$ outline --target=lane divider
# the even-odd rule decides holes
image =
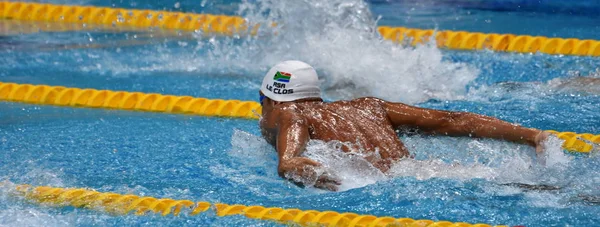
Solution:
[[[18,20],[0,20],[0,35],[4,36],[9,35],[14,35],[36,33],[43,31],[46,32],[54,32],[75,31],[88,30],[87,26],[83,26],[82,24],[69,24],[63,23],[41,22],[26,22]],[[93,29],[98,26],[90,26],[89,30]]]
[[[583,40],[572,38],[553,38],[537,36],[506,34],[487,34],[475,32],[457,31],[440,31],[381,26],[377,29],[384,38],[396,42],[401,42],[405,40],[410,40],[412,45],[427,42],[433,38],[438,47],[450,49],[465,50],[477,50],[488,49],[496,51],[522,53],[534,53],[539,52],[549,54],[592,56],[596,57],[600,56],[600,41],[594,40]]]
[[[42,32],[57,32],[80,31],[110,31],[114,32],[133,31],[137,32],[136,38],[152,38],[156,37],[158,38],[163,37],[167,38],[188,37],[194,38],[192,34],[179,33],[175,30],[157,29],[153,31],[146,29],[137,27],[115,26],[100,24],[70,23],[66,23],[46,21],[36,21],[14,20],[10,20],[0,19],[0,35],[14,35],[35,33]]]
[[[114,91],[90,89],[70,88],[59,86],[6,83],[0,82],[0,101],[21,102],[34,104],[77,107],[100,108],[140,111],[146,111],[182,114],[192,114],[204,116],[227,117],[258,119],[263,110],[258,102],[248,101],[214,99],[196,98],[189,96],[183,96],[165,95],[153,93],[147,94],[139,92]],[[594,149],[594,144],[600,144],[600,136],[588,133],[578,134],[574,132],[559,132],[552,130],[547,130],[564,140],[563,147],[569,151],[589,153]]]
[[[263,110],[258,102],[250,101],[197,98],[189,96],[178,96],[149,93],[88,89],[72,88],[57,86],[5,83],[0,82],[0,101],[21,102],[33,104],[95,108],[102,108],[135,111],[145,111],[182,114],[192,114],[204,116],[229,117],[236,118],[258,119]],[[562,148],[575,152],[590,153],[600,142],[600,136],[588,133],[578,134],[574,132],[560,132],[547,130],[565,141]]]
[[[203,14],[184,13],[176,12],[114,8],[87,6],[61,5],[21,2],[6,2],[4,1],[0,3],[0,19],[9,19],[31,21],[40,21],[93,24],[96,25],[104,25],[149,28],[174,29],[188,31],[200,31],[206,34],[220,34],[225,35],[242,34],[248,31],[256,31],[258,25],[250,27],[247,26],[244,18],[234,16]]]
[[[596,147],[600,147],[600,134],[596,135],[589,133],[584,133],[578,134],[574,132],[559,132],[552,130],[545,130],[555,135],[559,138],[565,141],[562,146],[569,151],[585,153],[589,153]]]
[[[150,28],[173,29],[187,31],[200,31],[206,34],[219,34],[223,35],[244,34],[256,34],[259,24],[249,26],[244,18],[236,16],[184,13],[174,12],[85,6],[78,6],[17,2],[0,2],[0,18],[31,21],[42,21],[76,23],[81,23],[102,25]],[[594,40],[583,40],[572,38],[554,38],[537,36],[506,34],[487,34],[475,32],[457,31],[438,31],[397,27],[379,26],[378,30],[383,38],[396,42],[409,41],[410,44],[415,45],[434,39],[438,47],[451,49],[470,50],[490,49],[496,51],[501,51],[521,53],[537,53],[590,56],[600,56],[600,41]]]
[[[153,93],[147,94],[139,92],[114,91],[89,89],[69,88],[57,86],[5,83],[0,83],[0,101],[22,102],[36,104],[78,107],[101,108],[142,111],[146,111],[170,113],[181,113],[208,116],[228,117],[258,119],[257,115],[261,115],[261,107],[259,103],[251,101],[230,100],[197,98],[189,96],[181,96],[165,95]]]
[[[234,215],[243,215],[248,218],[273,221],[304,226],[344,226],[351,227],[382,226],[437,227],[493,227],[487,224],[472,224],[461,222],[453,223],[448,221],[416,220],[409,218],[379,217],[371,215],[362,215],[354,213],[340,213],[333,211],[325,211],[290,209],[274,207],[231,205],[221,203],[195,202],[188,200],[176,200],[168,198],[141,197],[129,194],[125,195],[109,192],[101,192],[80,188],[69,189],[43,186],[35,187],[28,185],[17,185],[14,190],[16,195],[21,196],[30,201],[52,206],[70,206],[80,208],[86,208],[105,211],[115,215],[126,215],[133,212],[138,215],[151,214],[159,214],[163,216],[172,215],[177,216],[185,212],[191,216],[212,210],[220,217]],[[508,227],[503,224],[496,227]]]

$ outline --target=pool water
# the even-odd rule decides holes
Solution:
[[[299,59],[314,65],[323,79],[322,88],[327,100],[372,96],[430,108],[481,113],[534,128],[600,134],[600,89],[571,83],[577,76],[600,77],[598,58],[536,54],[512,54],[487,51],[461,51],[441,50],[430,45],[407,47],[381,40],[375,32],[378,25],[538,35],[567,38],[600,39],[597,10],[600,5],[597,1],[580,1],[566,10],[556,10],[562,3],[554,1],[532,5],[526,1],[379,1],[340,0],[324,1],[222,1],[135,1],[125,2],[87,1],[49,1],[58,4],[73,4],[240,15],[260,24],[276,21],[284,26],[262,29],[257,37],[213,37],[209,35],[109,28],[86,30],[35,32],[0,36],[0,81],[192,96],[209,98],[256,100],[263,73],[272,65],[284,59]],[[588,155],[563,152],[558,139],[549,139],[545,166],[540,164],[531,147],[494,140],[422,136],[414,133],[400,132],[400,136],[416,159],[396,163],[388,177],[354,157],[349,157],[334,149],[335,144],[311,141],[305,155],[321,162],[344,180],[340,192],[328,192],[311,188],[300,188],[280,178],[276,173],[277,155],[261,137],[255,120],[235,119],[98,109],[71,108],[0,102],[0,181],[7,181],[0,189],[0,225],[15,226],[117,225],[222,226],[277,226],[281,224],[236,216],[218,217],[210,211],[196,216],[115,216],[94,210],[41,206],[11,195],[12,183],[64,187],[83,187],[102,191],[189,200],[321,210],[460,222],[536,226],[594,226],[600,223],[599,165],[598,148]],[[521,184],[554,186],[548,190],[525,188]],[[22,28],[40,26],[27,22],[19,22]]]

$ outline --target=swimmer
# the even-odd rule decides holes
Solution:
[[[317,188],[335,191],[340,183],[338,179],[326,172],[318,171],[321,164],[308,158],[301,156],[309,140],[340,141],[344,144],[341,148],[344,152],[360,151],[367,161],[383,172],[387,172],[392,164],[401,159],[410,157],[409,152],[397,136],[395,130],[399,128],[413,128],[425,133],[433,135],[462,136],[499,139],[536,146],[536,153],[541,154],[543,150],[542,143],[550,134],[537,129],[523,127],[494,118],[467,112],[455,112],[421,108],[371,97],[360,98],[348,101],[324,102],[321,97],[317,73],[311,65],[298,61],[284,61],[271,68],[264,77],[259,93],[262,107],[262,116],[259,123],[263,137],[276,149],[279,158],[278,171],[280,176],[300,185],[310,184]]]
[[[600,69],[596,69],[596,71],[586,75],[581,75],[578,71],[570,72],[569,71],[568,76],[555,78],[545,82],[538,81],[524,82],[517,82],[509,81],[497,83],[498,87],[505,90],[505,92],[524,92],[522,91],[530,92],[534,92],[538,93],[542,90],[547,93],[566,93],[582,95],[600,95]]]
[[[556,78],[549,81],[546,84],[549,89],[564,93],[570,93],[574,92],[583,94],[596,95],[600,94],[600,72],[597,68],[596,72],[586,76],[581,75],[577,72],[573,75],[569,77],[565,78]]]

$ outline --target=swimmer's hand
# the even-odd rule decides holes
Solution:
[[[279,175],[292,181],[297,184],[306,185],[311,185],[314,181],[314,187],[317,188],[333,191],[337,191],[340,184],[340,181],[326,172],[320,174],[315,170],[321,166],[321,164],[315,161],[308,158],[302,157],[295,157],[290,159],[280,161],[278,169]]]
[[[536,148],[536,152],[539,156],[539,154],[543,154],[545,149],[544,144],[543,144],[551,134],[548,132],[542,131],[536,136],[534,140]]]
[[[542,131],[536,136],[534,140],[535,144],[535,149],[537,157],[539,161],[542,165],[545,165],[545,158],[544,154],[545,150],[544,143],[551,134],[548,132]]]

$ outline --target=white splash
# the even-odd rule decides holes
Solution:
[[[18,185],[8,180],[8,176],[0,176],[0,226],[68,226],[73,225],[77,217],[74,215],[57,215],[43,208],[34,207],[34,208],[25,206],[21,204],[25,201],[24,199],[14,195],[19,194],[16,189]],[[27,182],[33,185],[43,185],[64,186],[63,182],[60,178],[61,173],[56,173],[56,171],[38,169],[34,169],[24,174],[17,176],[19,182]]]
[[[13,208],[3,209],[0,213],[0,226],[75,226],[76,221],[79,217],[74,214],[60,215],[46,210],[34,208],[12,207]]]
[[[313,140],[309,142],[305,151],[302,155],[321,163],[323,168],[319,171],[326,171],[341,180],[340,191],[362,187],[392,178],[401,177],[414,177],[419,180],[427,180],[433,178],[442,178],[466,181],[473,179],[484,179],[500,183],[523,183],[530,184],[554,182],[561,182],[555,177],[568,166],[571,158],[563,153],[560,139],[551,136],[546,142],[545,165],[541,164],[534,154],[534,149],[527,145],[512,144],[508,142],[492,140],[480,140],[468,138],[432,137],[417,137],[403,138],[412,153],[416,154],[417,159],[405,159],[395,163],[387,173],[383,173],[373,166],[358,153],[345,153],[339,149],[339,142],[326,142]],[[236,130],[232,138],[232,143],[234,147],[230,154],[245,163],[238,168],[263,168],[268,177],[259,179],[273,181],[267,178],[277,178],[276,169],[277,161],[273,148],[260,137],[244,132]],[[258,178],[249,176],[245,180]],[[440,145],[432,147],[432,143]]]
[[[389,172],[390,176],[401,177],[412,176],[419,180],[426,180],[432,178],[449,178],[462,180],[466,180],[475,178],[494,179],[497,175],[496,169],[477,163],[473,164],[447,163],[439,159],[427,160],[404,159],[393,165]]]
[[[562,144],[564,141],[556,137],[550,137],[544,142],[545,150],[543,157],[545,164],[546,168],[554,168],[561,169],[567,166],[572,159],[572,157],[567,155],[563,152]]]
[[[340,150],[339,142],[335,141],[330,142],[326,142],[315,140],[311,140],[308,144],[306,150],[302,155],[321,163],[324,171],[332,175],[343,184],[337,190],[342,191],[362,187],[378,182],[387,178],[382,172],[367,161],[358,153],[345,153]]]
[[[414,47],[405,47],[382,39],[377,32],[377,21],[371,13],[367,4],[361,0],[333,0],[329,1],[313,0],[267,0],[263,1],[243,1],[240,5],[239,14],[248,19],[249,23],[261,24],[258,34],[252,37],[207,37],[199,34],[196,40],[180,41],[178,45],[157,45],[153,47],[118,53],[111,50],[104,53],[100,50],[93,50],[93,56],[82,56],[85,60],[80,70],[104,73],[119,76],[149,72],[177,72],[205,74],[231,74],[246,78],[259,84],[267,69],[280,61],[294,59],[305,61],[314,66],[322,77],[322,87],[327,98],[332,99],[347,99],[363,96],[375,96],[395,101],[418,103],[432,98],[444,100],[462,99],[466,92],[466,85],[477,77],[479,70],[463,63],[454,63],[443,60],[443,53],[431,44]],[[269,26],[275,22],[278,26]]]
[[[479,71],[464,64],[445,62],[439,49],[432,46],[405,47],[382,39],[377,32],[377,24],[366,3],[360,0],[335,0],[329,1],[307,0],[286,0],[280,1],[268,0],[257,3],[246,1],[240,6],[240,13],[253,23],[268,24],[277,23],[276,27],[263,26],[259,38],[249,46],[252,52],[239,53],[247,59],[258,59],[259,64],[267,67],[286,59],[297,59],[305,61],[316,67],[322,76],[323,82],[322,86],[329,97],[335,99],[345,99],[363,96],[375,96],[395,101],[414,103],[433,98],[448,100],[462,98],[466,91],[465,86],[477,76]]]
[[[446,178],[464,180],[479,178],[502,183],[538,183],[549,179],[540,172],[555,171],[560,172],[567,167],[571,159],[561,148],[562,140],[551,136],[544,144],[546,149],[542,160],[536,157],[533,147],[501,141],[484,139],[438,137],[438,138],[427,137],[402,138],[408,146],[413,148],[412,152],[423,160],[406,159],[395,164],[390,171],[389,176],[413,176],[421,180],[426,180],[432,178]],[[431,142],[441,146],[431,146]]]
[[[242,164],[237,170],[225,168],[224,172],[224,166],[217,166],[213,169],[215,174],[227,174],[223,176],[237,183],[245,185],[253,190],[252,185],[258,185],[257,194],[262,190],[259,182],[255,184],[250,182],[263,181],[275,181],[280,180],[277,173],[277,156],[273,147],[260,137],[243,131],[235,130],[231,140],[232,146],[232,150],[228,154]],[[315,171],[320,172],[325,171],[340,180],[342,184],[338,189],[341,191],[362,187],[386,179],[385,175],[359,155],[355,154],[349,154],[342,152],[336,142],[327,143],[320,141],[313,140],[308,143],[306,151],[302,155],[322,164],[322,167]],[[257,168],[263,169],[267,176],[239,176],[239,170]],[[305,183],[309,186],[315,182]]]

